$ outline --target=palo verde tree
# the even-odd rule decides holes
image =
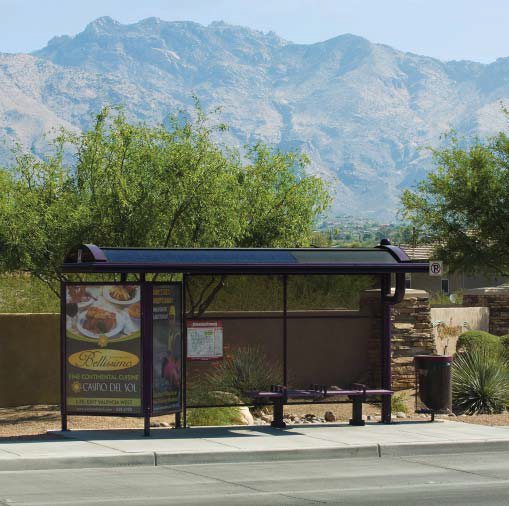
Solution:
[[[303,172],[308,160],[302,155],[275,151],[262,144],[249,148],[246,157],[224,146],[218,140],[225,126],[216,124],[198,106],[193,120],[172,119],[169,128],[129,122],[121,111],[104,108],[90,130],[80,134],[62,132],[54,141],[51,153],[40,159],[29,153],[18,151],[15,166],[0,171],[0,270],[27,271],[51,286],[56,294],[61,276],[58,269],[67,250],[83,242],[112,246],[180,247],[299,246],[308,244],[316,216],[326,208],[330,199],[323,182]]]
[[[461,269],[467,272],[480,272],[506,276],[509,272],[509,140],[505,133],[501,133],[485,142],[476,141],[463,148],[457,139],[453,139],[447,148],[434,151],[435,169],[413,190],[407,190],[402,194],[403,214],[426,237],[428,242],[435,244],[437,256],[445,261],[453,271]]]

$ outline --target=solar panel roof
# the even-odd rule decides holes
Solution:
[[[366,272],[370,269],[374,272],[399,271],[404,270],[410,272],[427,270],[427,264],[411,263],[406,255],[398,248],[388,245],[372,248],[292,248],[288,249],[254,248],[223,249],[219,248],[174,249],[142,248],[99,248],[93,245],[86,245],[69,253],[63,266],[63,272],[91,271],[96,272],[163,272],[221,272],[225,271],[246,272],[254,271],[283,272],[302,271],[308,269],[314,271],[339,270]]]

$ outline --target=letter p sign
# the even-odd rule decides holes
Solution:
[[[430,261],[429,268],[429,275],[432,276],[442,276],[443,274],[443,262],[441,261]]]

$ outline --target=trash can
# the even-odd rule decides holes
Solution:
[[[434,420],[434,414],[447,414],[452,412],[452,392],[451,371],[452,357],[443,355],[419,355],[414,357],[415,370],[416,376],[416,412],[427,413],[431,413]]]

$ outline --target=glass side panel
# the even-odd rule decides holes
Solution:
[[[284,378],[283,317],[283,282],[280,276],[195,276],[186,276],[187,373],[187,403],[189,407],[204,405],[214,406],[248,404],[253,402],[246,392],[256,390],[270,390],[271,384],[281,384]],[[215,422],[206,418],[207,412],[190,410],[190,424]],[[216,417],[224,417],[223,423],[239,423],[230,419],[236,413],[231,410],[215,411],[208,413]]]
[[[377,288],[379,287],[379,277],[347,275],[290,275],[288,279],[288,311],[303,310],[323,310],[346,309],[358,309],[362,293],[366,290]]]
[[[192,275],[186,277],[186,311],[189,317],[202,316],[207,313],[219,311],[283,311],[283,286],[282,277],[278,276],[250,275],[246,276],[228,275],[218,275],[214,276],[204,275]]]

